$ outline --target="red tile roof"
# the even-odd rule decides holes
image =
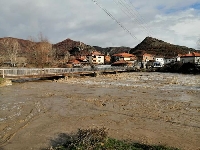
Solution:
[[[200,57],[200,53],[194,52],[190,53],[187,54],[181,56],[183,57]]]
[[[79,64],[80,62],[79,61],[75,59],[75,60],[68,61],[70,62],[68,63],[75,64]]]

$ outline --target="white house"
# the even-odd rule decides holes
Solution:
[[[153,67],[163,67],[165,63],[165,61],[163,57],[155,57],[155,62],[153,63]]]
[[[180,57],[180,61],[183,63],[193,63],[199,65],[200,65],[200,53],[192,52],[191,54],[189,51],[189,53]]]
[[[87,56],[88,60],[90,64],[104,64],[105,57],[104,56],[104,55],[96,51],[94,52],[90,55]]]
[[[164,60],[164,64],[168,64],[174,62],[178,61],[177,60],[177,58],[165,58]]]

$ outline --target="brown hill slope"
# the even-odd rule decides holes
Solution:
[[[18,53],[19,55],[23,55],[27,53],[30,49],[31,46],[35,44],[34,42],[27,40],[21,39],[10,37],[3,37],[5,38],[0,38],[0,53],[3,53],[10,48],[14,48],[14,47],[18,49]]]
[[[132,49],[129,47],[123,47],[125,46],[119,47],[111,47],[103,48],[98,46],[94,46],[94,48],[98,51],[99,51],[103,54],[107,54],[112,55],[118,53],[124,52],[128,52]]]
[[[163,41],[155,38],[150,37],[146,37],[145,39],[134,48],[130,50],[130,53],[137,54],[146,52],[151,54],[158,55],[167,56],[165,57],[177,56],[179,54],[185,54],[189,52],[190,50],[191,52],[195,51],[195,49],[189,48],[184,46],[174,45]]]
[[[86,55],[90,53],[90,52],[95,50],[94,47],[93,47],[89,45],[84,44],[83,42],[77,41],[72,40],[68,38],[69,39],[67,39],[55,44],[53,44],[53,48],[55,49],[57,57],[62,57],[66,55],[67,53],[68,52],[73,55]]]

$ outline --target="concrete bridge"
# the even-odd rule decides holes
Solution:
[[[77,73],[79,74],[84,73],[101,72],[107,72],[111,71],[116,72],[123,71],[127,71],[127,67],[97,67],[93,68],[14,68],[4,69],[0,69],[0,77],[7,78],[38,78],[45,77],[62,76],[67,76],[67,74],[73,73]]]

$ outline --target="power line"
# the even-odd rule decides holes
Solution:
[[[120,22],[108,11],[106,10],[108,9],[103,8],[98,2],[97,0],[91,0],[100,8],[112,19],[125,31],[129,34],[132,35],[130,36],[136,40],[141,41],[137,39],[137,37],[132,34],[131,31],[130,31]]]
[[[148,25],[145,23],[145,19],[142,17],[142,15],[137,11],[137,9],[134,7],[133,3],[131,2],[131,0],[127,0],[129,2],[128,6],[131,8],[132,7],[132,9],[131,10],[133,11],[133,13],[135,13],[136,15],[138,15],[139,20],[143,23],[145,28],[147,28],[150,34],[152,34],[152,31],[148,28]],[[123,0],[126,1],[126,0]],[[136,11],[134,12],[134,11]],[[130,5],[129,4],[130,4]]]
[[[139,12],[137,13],[134,12],[135,9],[132,9],[130,5],[125,1],[127,0],[117,0],[117,2],[114,0],[113,0],[120,8],[131,20],[134,19],[140,27],[144,29],[145,30],[149,37],[151,35],[150,31],[148,29],[144,24],[146,23],[140,19],[141,17],[139,14],[138,16]]]

